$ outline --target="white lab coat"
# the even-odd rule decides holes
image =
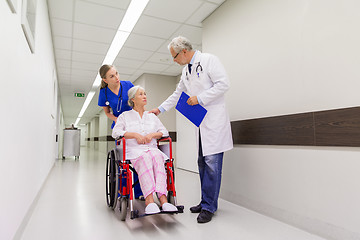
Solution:
[[[190,96],[196,96],[202,101],[204,109],[207,109],[207,113],[199,127],[200,129],[203,155],[205,156],[227,151],[233,148],[232,136],[229,116],[226,109],[224,93],[229,89],[229,81],[225,69],[217,57],[210,54],[197,51],[192,68],[191,75],[188,70],[188,65],[184,66],[179,84],[173,94],[166,99],[160,106],[167,111],[176,104],[180,96],[183,91]],[[196,127],[196,143],[199,144],[199,131]]]

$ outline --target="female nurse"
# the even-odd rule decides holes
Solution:
[[[123,112],[131,110],[131,107],[127,104],[128,100],[128,90],[134,86],[130,81],[120,81],[119,74],[116,69],[113,65],[103,65],[99,70],[99,74],[102,79],[98,101],[98,105],[103,108],[106,115],[109,119],[114,120],[111,126],[112,130],[116,122],[118,116]],[[136,199],[145,200],[143,195],[139,184],[136,184],[134,188],[135,196]],[[137,182],[139,177],[134,173],[134,181]]]

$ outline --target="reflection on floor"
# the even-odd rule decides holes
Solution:
[[[23,232],[21,240],[77,240],[84,239],[88,240],[125,239],[165,239],[182,240],[187,238],[212,240],[217,239],[271,240],[320,240],[321,238],[241,207],[220,199],[219,208],[212,221],[206,224],[197,224],[196,219],[197,215],[190,212],[189,207],[198,203],[200,198],[199,188],[199,179],[197,174],[181,170],[176,170],[176,187],[178,198],[178,204],[186,206],[183,214],[171,215],[158,215],[130,220],[128,215],[125,222],[120,221],[118,210],[113,211],[107,207],[105,197],[105,172],[106,154],[87,148],[82,148],[80,158],[76,161],[72,158],[57,161],[46,182],[31,216]],[[135,209],[144,209],[144,202],[135,202]]]

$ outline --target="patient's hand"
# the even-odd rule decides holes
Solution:
[[[138,144],[145,144],[146,143],[146,139],[145,136],[140,135],[142,134],[138,134],[135,136],[135,140],[136,139]]]
[[[150,143],[153,137],[152,134],[149,134],[145,136],[145,139],[146,143]]]

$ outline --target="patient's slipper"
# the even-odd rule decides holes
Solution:
[[[160,210],[157,204],[155,203],[151,203],[147,205],[145,209],[145,213],[148,214],[155,214],[160,212]]]
[[[178,211],[177,207],[169,203],[164,203],[162,206],[162,210],[165,212],[176,212]]]

